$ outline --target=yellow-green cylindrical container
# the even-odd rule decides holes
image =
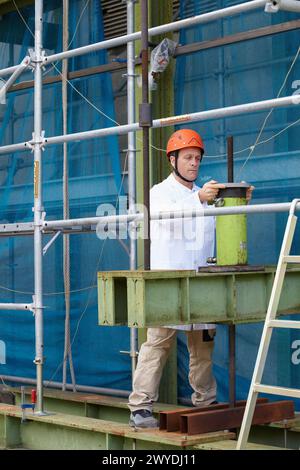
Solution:
[[[216,219],[216,237],[217,265],[219,266],[236,265],[247,265],[247,219],[246,214],[240,214],[238,215],[234,215],[218,216]],[[246,197],[246,192],[249,185],[245,183],[227,183],[226,188],[219,191],[218,198],[222,198],[223,202],[222,207],[238,206],[247,204]]]

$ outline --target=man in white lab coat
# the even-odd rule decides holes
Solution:
[[[131,411],[130,425],[145,428],[158,426],[157,420],[152,416],[152,405],[158,398],[159,385],[163,369],[169,352],[176,337],[176,329],[185,330],[190,358],[189,367],[189,382],[194,391],[192,395],[192,402],[195,407],[206,406],[216,401],[216,382],[212,372],[212,357],[215,329],[215,324],[198,324],[152,328],[148,328],[147,335],[147,341],[141,346],[138,362],[133,381],[133,390],[129,398],[129,407]],[[169,139],[167,147],[167,156],[174,171],[162,182],[152,187],[150,191],[150,212],[169,210],[192,209],[199,210],[215,199],[220,188],[225,187],[212,179],[201,188],[195,185],[204,151],[204,144],[199,134],[189,129],[183,129],[174,133]],[[151,269],[196,269],[207,264],[207,258],[213,256],[214,252],[215,222],[213,217],[191,218],[151,221]]]

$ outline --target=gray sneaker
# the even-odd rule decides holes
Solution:
[[[133,427],[140,428],[154,428],[158,427],[158,420],[155,419],[152,414],[151,411],[144,409],[140,409],[142,410],[138,410],[131,413],[130,418],[129,425]]]

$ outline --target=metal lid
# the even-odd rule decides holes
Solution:
[[[218,198],[245,198],[247,189],[251,187],[251,185],[247,183],[224,183],[225,187],[224,189],[220,189],[218,193]]]

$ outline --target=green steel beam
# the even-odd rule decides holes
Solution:
[[[129,420],[130,411],[127,404],[128,400],[124,398],[120,398],[107,396],[82,393],[65,392],[60,390],[44,389],[44,396],[45,408],[47,411],[66,414],[105,420],[127,424]],[[154,404],[154,414],[156,415],[161,411],[171,410],[183,408],[182,406],[175,406],[170,404],[160,403]],[[15,404],[20,405],[21,401],[21,389],[13,387],[9,389],[15,396]],[[30,402],[31,387],[25,389],[27,401]]]
[[[200,450],[220,450],[224,451],[227,450],[231,451],[236,450],[236,448],[237,442],[232,440],[228,441],[221,441],[213,443],[198,444],[197,449]],[[286,449],[282,447],[278,447],[274,446],[260,444],[256,443],[248,442],[246,446],[246,450],[255,450],[253,451],[264,450],[270,451],[277,450],[293,450],[291,449]]]
[[[300,419],[299,414],[294,424],[292,422],[284,424],[284,422],[276,424],[275,423],[268,425],[252,426],[251,431],[249,437],[249,442],[257,444],[264,444],[270,446],[274,446],[291,449],[300,449]]]
[[[22,414],[20,408],[15,406],[0,404],[0,447],[5,448],[21,447],[31,449],[53,450],[57,449],[62,450],[126,450],[132,449],[137,450],[146,449],[169,450],[178,449],[191,449],[196,445],[217,440],[233,439],[236,434],[228,432],[209,433],[193,436],[187,436],[183,434],[155,430],[145,430],[135,431],[127,425],[104,420],[61,414],[55,414],[43,416],[37,416],[31,413],[27,413],[25,423],[21,423]]]
[[[44,448],[44,446],[52,446],[49,448],[99,448],[99,440],[97,436],[92,436],[88,431],[94,424],[97,419],[101,425],[98,431],[103,430],[103,423],[109,423],[106,437],[100,436],[101,443],[111,450],[114,445],[116,449],[133,449],[133,440],[129,435],[123,436],[116,436],[114,432],[121,432],[125,429],[131,431],[129,427],[124,425],[128,422],[129,411],[125,399],[89,394],[66,392],[45,389],[45,403],[46,409],[59,414],[59,423],[54,419],[40,427],[36,424],[23,434],[23,426],[27,427],[30,422],[30,413],[28,422],[24,424],[19,424],[20,410],[19,406],[13,407],[15,414],[4,419],[2,415],[6,409],[11,410],[6,404],[2,414],[0,405],[0,447],[12,447],[19,446],[31,448]],[[300,415],[296,414],[296,419],[259,426],[252,427],[250,440],[253,444],[250,449],[256,449],[258,443],[260,447],[267,446],[287,447],[294,449],[298,449],[300,445]],[[193,449],[207,449],[211,448],[229,450],[233,448],[236,442],[231,440],[228,444],[224,443],[224,439],[233,439],[234,435],[227,436],[222,433],[214,433],[212,438],[198,440],[197,444],[193,443]],[[172,433],[159,432],[155,431],[155,437],[148,435],[146,440],[139,440],[137,449],[158,449],[170,444],[170,439],[167,443],[164,437],[171,437]],[[155,404],[155,411],[180,408],[161,404]],[[20,404],[20,388],[10,388],[16,396],[16,402]],[[30,387],[25,393],[30,396]],[[69,429],[71,423],[75,430]],[[175,448],[180,448],[177,441]],[[58,431],[58,436],[52,436]],[[48,437],[51,441],[45,443]],[[58,425],[62,428],[57,430]],[[135,437],[140,434],[135,433]],[[37,421],[41,418],[36,417]]]
[[[233,324],[264,321],[275,274],[275,267],[265,267],[264,271],[254,272],[198,273],[194,271],[126,271],[98,272],[98,301],[99,325],[127,325],[141,328],[153,326],[200,323],[222,323]],[[278,311],[278,314],[300,313],[300,268],[292,266],[287,270]]]

